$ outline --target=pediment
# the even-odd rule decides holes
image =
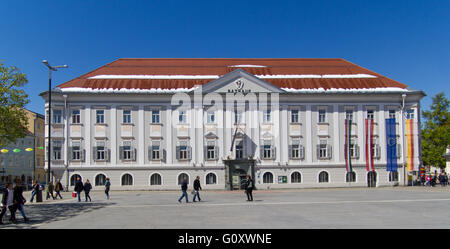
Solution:
[[[217,92],[215,93],[241,93],[245,94],[250,93],[281,93],[285,91],[280,88],[257,77],[249,73],[242,69],[237,69],[224,75],[218,79],[210,82],[202,86],[203,93]]]

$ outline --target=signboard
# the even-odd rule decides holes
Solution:
[[[287,176],[278,176],[278,183],[287,183]]]

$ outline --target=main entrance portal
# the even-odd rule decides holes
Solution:
[[[254,180],[254,168],[255,160],[251,159],[244,159],[240,160],[223,160],[226,166],[225,173],[226,190],[238,190],[243,189],[243,184],[247,176],[250,175]]]

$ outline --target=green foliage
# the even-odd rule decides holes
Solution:
[[[450,146],[450,116],[449,109],[450,103],[442,92],[433,97],[433,103],[429,111],[423,111],[422,114],[424,118],[424,124],[422,127],[422,156],[423,164],[442,168],[446,168],[446,159],[442,156],[446,153],[446,149]]]
[[[27,128],[27,120],[26,113],[23,109],[25,105],[29,102],[28,96],[22,88],[28,81],[25,74],[21,73],[17,67],[13,66],[6,67],[1,60],[0,63],[0,146],[3,146],[9,143],[14,143],[18,138],[22,138],[26,136]]]

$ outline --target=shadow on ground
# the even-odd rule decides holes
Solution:
[[[8,210],[7,214],[9,215],[3,217],[3,225],[0,225],[0,229],[5,228],[15,228],[20,229],[35,228],[39,225],[69,219],[82,214],[98,210],[103,208],[115,204],[113,203],[51,203],[53,204],[35,205],[25,205],[25,212],[30,221],[25,222],[19,210],[16,212],[16,216],[17,224],[14,224],[9,221],[10,216]]]

